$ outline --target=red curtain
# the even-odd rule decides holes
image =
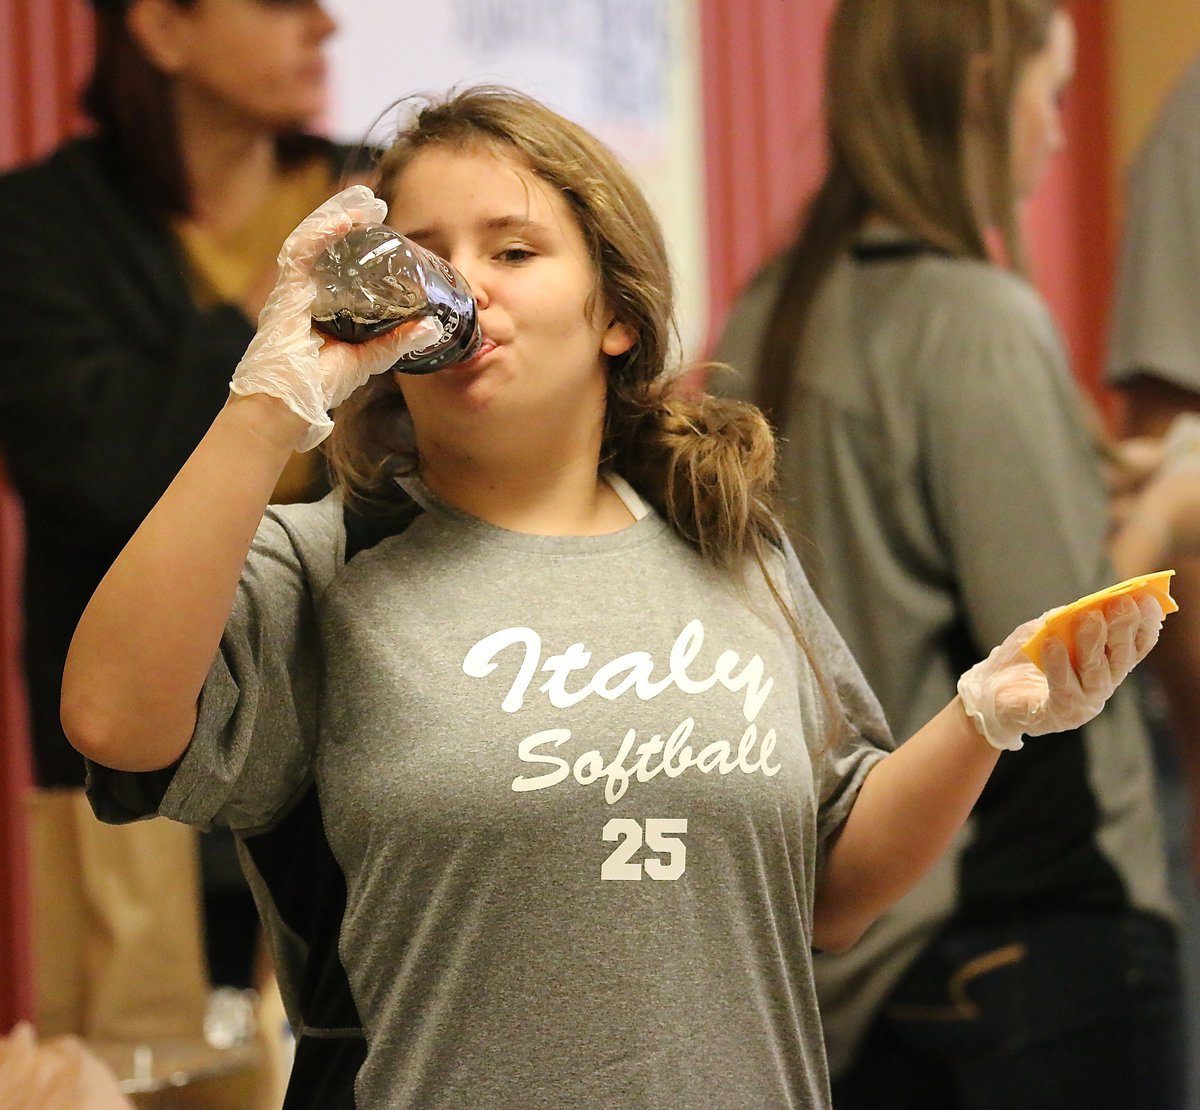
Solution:
[[[1106,345],[1116,247],[1113,113],[1110,83],[1112,62],[1110,5],[1092,0],[1076,0],[1068,5],[1077,30],[1078,48],[1076,76],[1063,104],[1068,147],[1053,162],[1045,181],[1030,204],[1026,222],[1035,281],[1050,302],[1064,334],[1079,381],[1108,405],[1100,384]]]
[[[705,154],[709,288],[709,336],[714,342],[737,293],[764,259],[785,243],[794,228],[802,200],[814,189],[823,168],[821,102],[823,39],[834,0],[700,0],[701,64]]]
[[[5,480],[0,464],[0,1035],[17,1021],[34,1017],[34,1003],[29,915],[28,851],[23,798],[30,782],[28,727],[23,682],[17,660],[21,632],[20,583],[23,536],[20,508]],[[79,126],[76,92],[84,79],[91,54],[92,16],[84,0],[0,0],[0,171],[42,155]]]

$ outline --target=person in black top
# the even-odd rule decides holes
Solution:
[[[63,662],[73,627],[103,573],[182,463],[225,400],[230,374],[254,332],[254,321],[276,276],[276,251],[293,225],[341,183],[347,151],[307,131],[324,104],[324,44],[336,25],[316,0],[287,4],[255,0],[96,0],[94,68],[82,102],[95,127],[87,137],[67,140],[42,161],[0,176],[0,326],[6,339],[0,362],[0,451],[23,508],[26,528],[23,667],[29,696],[35,784],[62,805],[84,785],[84,763],[64,738],[57,714]],[[245,986],[250,980],[255,915],[227,842],[202,839],[210,920],[219,909],[224,928],[209,931],[209,957],[213,981]],[[276,489],[276,500],[300,500],[324,490],[323,476],[299,455]],[[65,1019],[68,1026],[103,1024],[92,1002],[81,1002],[90,1017]],[[58,870],[39,856],[37,879],[47,887]],[[35,828],[36,850],[60,855]],[[57,843],[65,823],[62,812],[51,823]]]

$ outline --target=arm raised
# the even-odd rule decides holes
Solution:
[[[151,770],[168,765],[185,750],[194,726],[197,700],[220,640],[249,547],[279,475],[307,426],[275,397],[257,396],[231,398],[185,465],[102,580],[80,620],[68,654],[63,678],[62,721],[67,737],[86,757],[121,770]]]
[[[326,342],[312,330],[309,310],[315,291],[311,270],[322,249],[348,231],[356,219],[381,219],[386,208],[362,185],[339,193],[300,224],[280,251],[280,276],[259,321],[259,328],[233,378],[230,398],[182,469],[110,568],[84,612],[69,650],[63,681],[61,720],[68,738],[88,758],[119,770],[151,770],[169,765],[185,750],[194,728],[197,702],[229,615],[247,553],[275,485],[293,450],[315,447],[333,426],[327,413],[375,373],[388,369],[404,351],[427,344],[436,325],[428,321],[407,325],[364,345]]]

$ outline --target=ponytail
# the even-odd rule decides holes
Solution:
[[[776,541],[778,534],[771,510],[774,492],[775,446],[772,431],[759,409],[747,403],[715,397],[688,399],[674,381],[658,379],[648,384],[632,384],[610,392],[606,463],[628,480],[709,563],[728,569],[764,551],[765,545]]]
[[[608,438],[610,453],[606,462],[632,485],[708,563],[735,574],[741,568],[755,564],[816,681],[831,725],[819,749],[823,751],[838,744],[848,724],[820,660],[813,656],[792,605],[782,596],[768,567],[778,555],[782,535],[774,511],[776,479],[776,436],[759,408],[746,402],[710,396],[689,399],[674,380],[659,379],[647,385],[627,387],[610,392],[609,427],[619,430]]]

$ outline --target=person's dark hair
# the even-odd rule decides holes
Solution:
[[[190,207],[187,184],[184,173],[169,78],[151,62],[127,30],[125,4],[110,1],[96,4],[94,64],[90,79],[83,91],[82,105],[100,133],[113,146],[115,156],[126,171],[141,200],[151,205],[151,209],[174,215],[186,214]],[[195,0],[171,0],[181,6],[191,6]]]
[[[646,199],[615,155],[590,133],[528,96],[506,88],[475,86],[440,101],[423,100],[380,161],[378,190],[383,199],[412,160],[430,146],[487,149],[522,164],[566,198],[584,235],[597,275],[596,294],[637,337],[629,352],[609,359],[602,461],[631,482],[705,558],[721,566],[733,566],[779,538],[771,511],[775,440],[755,407],[724,399],[688,400],[669,364],[674,333],[672,279],[660,226]],[[403,396],[389,374],[378,375],[340,408],[327,451],[339,485],[351,498],[368,499],[386,490],[395,464],[417,466],[413,448],[402,432]]]
[[[795,364],[812,302],[827,272],[855,236],[868,213],[875,212],[921,240],[956,257],[989,259],[983,223],[992,223],[999,231],[1010,265],[1023,272],[1026,256],[1017,225],[1011,163],[1011,118],[1016,85],[1026,61],[1046,45],[1051,21],[1060,0],[840,0],[831,22],[826,62],[825,94],[827,171],[805,213],[799,235],[783,257],[780,291],[763,338],[756,399],[782,434],[789,409]],[[973,147],[983,196],[972,197],[967,165],[969,131],[979,140]]]
[[[106,142],[146,212],[185,217],[191,211],[190,191],[183,162],[171,79],[150,60],[128,29],[126,15],[130,0],[92,0],[95,11],[95,44],[92,73],[80,96],[82,107]],[[284,166],[295,165],[311,157],[322,141],[308,135],[296,133],[279,136],[279,158]],[[192,8],[197,0],[169,0],[179,8]]]

